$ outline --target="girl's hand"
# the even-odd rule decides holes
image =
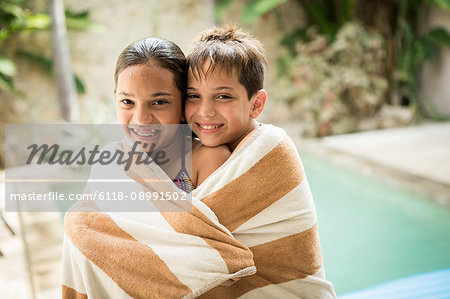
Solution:
[[[222,286],[230,286],[241,279],[240,277],[235,277],[237,278],[232,278],[226,281],[219,285]]]

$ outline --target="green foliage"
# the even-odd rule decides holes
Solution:
[[[450,0],[426,0],[427,3],[443,10],[450,11]]]
[[[449,32],[445,29],[440,27],[430,30],[427,34],[427,36],[434,42],[440,45],[446,46],[450,46],[450,36]]]
[[[246,5],[243,13],[242,18],[245,23],[251,23],[253,22],[257,19],[271,11],[275,8],[284,3],[288,1],[289,0],[255,0],[250,2],[250,3]]]
[[[42,13],[34,14],[29,10],[22,7],[24,2],[23,0],[2,0],[0,3],[0,47],[10,38],[24,32],[32,32],[38,30],[49,30],[51,26],[51,19],[49,15]],[[4,51],[0,50],[0,92],[5,91],[12,92],[22,96],[22,93],[14,86],[14,77],[16,73],[16,66],[12,59]],[[90,20],[88,11],[84,11],[79,13],[74,13],[69,10],[65,11],[67,28],[72,30],[93,31],[98,31],[102,29],[99,25],[95,24]],[[52,60],[31,52],[27,52],[19,50],[17,54],[31,61],[36,63],[45,69],[48,74],[52,75]],[[78,93],[84,93],[85,89],[84,85],[79,77],[74,76]]]
[[[336,38],[347,24],[358,19],[368,26],[383,34],[384,44],[389,53],[381,64],[385,66],[385,76],[389,83],[389,90],[386,94],[386,102],[397,103],[413,106],[418,117],[420,112],[420,103],[418,98],[419,74],[421,66],[424,61],[434,59],[437,55],[439,46],[450,46],[450,34],[444,27],[432,28],[424,34],[419,34],[417,28],[419,12],[424,3],[446,11],[450,11],[450,0],[394,0],[372,5],[374,11],[365,12],[366,16],[360,12],[361,7],[370,4],[360,0],[288,0],[301,4],[307,16],[307,26],[285,33],[280,41],[280,45],[286,49],[285,53],[278,58],[278,73],[281,78],[289,73],[299,54],[297,44],[312,42],[318,34],[324,39],[327,45],[333,46]],[[245,22],[253,22],[262,16],[275,10],[288,1],[280,0],[249,0],[245,2],[245,7],[241,19]],[[220,7],[221,13],[231,4],[232,0],[224,0]],[[312,27],[317,34],[307,34]],[[378,7],[383,13],[377,14]],[[327,80],[327,76],[322,79]]]
[[[214,17],[216,21],[220,21],[222,19],[223,13],[227,10],[229,6],[232,2],[232,0],[217,0],[214,13]]]
[[[309,25],[314,25],[318,27],[320,34],[324,34],[330,41],[333,41],[341,26],[352,19],[357,1],[353,0],[336,1],[328,0],[300,0],[302,7],[306,10],[309,20]]]
[[[37,18],[28,11],[21,8],[20,4],[24,1],[20,0],[8,0],[0,2],[0,47],[10,37],[22,31],[32,30],[39,24],[34,24],[33,20]],[[0,51],[0,93],[3,91],[7,91],[15,93],[18,93],[17,89],[15,88],[13,78],[16,73],[16,67],[13,61],[2,51]]]
[[[288,102],[300,118],[309,120],[310,129],[307,135],[322,136],[356,131],[363,127],[364,120],[373,117],[383,103],[388,86],[384,73],[382,62],[385,58],[385,51],[383,47],[383,38],[375,32],[366,29],[358,23],[348,22],[338,33],[334,43],[327,44],[325,36],[310,31],[311,40],[307,42],[298,42],[297,47],[298,55],[292,59],[290,71],[282,78],[281,85],[284,92],[279,94],[280,99]]]
[[[47,58],[41,55],[37,55],[34,53],[28,51],[22,50],[20,50],[16,53],[20,56],[25,58],[30,61],[34,62],[35,64],[40,66],[49,76],[53,76],[53,60],[49,58]],[[86,91],[84,84],[81,79],[80,77],[75,74],[74,73],[74,78],[76,89],[79,94],[84,94]]]
[[[432,28],[427,32],[421,35],[416,32],[418,13],[421,5],[421,1],[399,1],[399,11],[397,17],[397,29],[394,36],[395,40],[395,54],[394,69],[392,79],[392,93],[403,102],[409,102],[414,108],[417,120],[422,106],[418,96],[419,90],[419,75],[422,63],[427,60],[431,60],[435,58],[439,46],[450,46],[450,34],[446,29],[439,27]],[[426,3],[433,5],[441,9],[450,10],[450,1],[444,0],[427,0]],[[436,119],[441,117],[435,114]]]
[[[66,22],[67,29],[81,31],[95,32],[99,32],[103,30],[104,28],[98,24],[94,23],[90,18],[89,15],[89,11],[83,11],[76,13],[75,13],[70,10],[66,10],[65,12]]]
[[[6,90],[10,92],[16,92],[12,79],[13,77],[16,73],[16,67],[14,63],[9,59],[3,56],[0,56],[0,91],[2,90]]]
[[[0,56],[0,73],[5,74],[3,75],[9,76],[11,77],[15,75],[16,71],[16,68],[14,63],[10,60],[5,57]]]
[[[0,2],[0,44],[5,40],[10,37],[19,32],[24,31],[30,31],[44,29],[48,28],[49,24],[49,20],[47,15],[43,14],[33,14],[28,10],[24,9],[20,6],[24,0],[8,0]]]

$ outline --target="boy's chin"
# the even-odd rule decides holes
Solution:
[[[209,147],[216,147],[223,144],[224,143],[217,139],[206,138],[202,138],[202,136],[197,134],[197,136],[199,136],[200,141],[202,144],[203,145]]]
[[[201,138],[200,141],[202,144],[203,145],[209,147],[216,147],[220,145],[222,144],[218,142],[207,142],[209,141],[202,142]]]

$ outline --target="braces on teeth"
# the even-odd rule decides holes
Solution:
[[[132,128],[133,132],[134,132],[139,135],[144,137],[155,136],[158,131],[159,130],[155,130],[153,129],[151,130],[147,133],[140,131],[139,131],[134,128]]]

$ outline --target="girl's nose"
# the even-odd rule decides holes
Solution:
[[[133,114],[133,122],[136,124],[149,124],[153,123],[153,115],[151,112],[151,110],[146,108],[147,107],[140,106],[136,108]]]

